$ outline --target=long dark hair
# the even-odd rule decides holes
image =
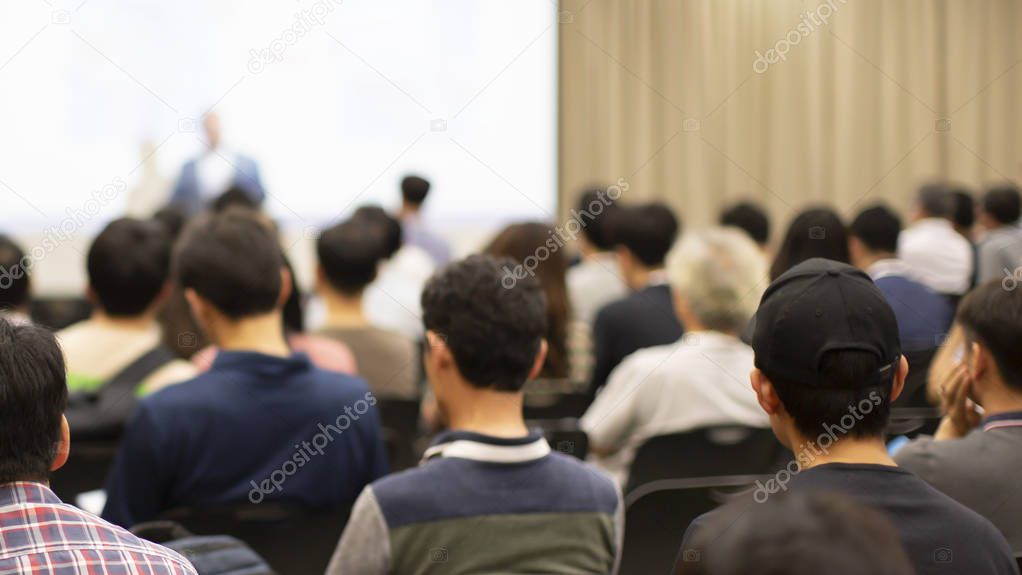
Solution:
[[[822,207],[804,210],[792,221],[770,269],[771,282],[789,269],[808,259],[819,257],[847,263],[850,259],[846,229],[839,216],[831,209]]]

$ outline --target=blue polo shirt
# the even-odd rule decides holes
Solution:
[[[284,358],[255,353],[221,351],[211,369],[195,379],[164,389],[141,400],[127,427],[107,485],[108,499],[102,517],[126,528],[177,507],[275,501],[315,509],[348,509],[365,486],[388,472],[375,398],[361,379],[316,369],[303,353]]]

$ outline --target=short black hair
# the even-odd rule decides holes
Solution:
[[[174,254],[174,266],[176,279],[184,289],[192,289],[232,320],[270,312],[276,308],[282,288],[281,270],[285,267],[282,251],[273,234],[258,218],[256,213],[246,210],[235,209],[218,214],[207,214],[197,217],[184,231]]]
[[[0,234],[0,310],[17,309],[28,303],[30,296],[30,282],[28,269],[32,266],[24,266],[27,262],[25,253],[19,245],[9,236]]]
[[[257,202],[253,200],[245,188],[235,183],[224,192],[214,199],[210,209],[216,212],[222,212],[232,208],[243,208],[253,210],[258,210],[259,206]]]
[[[952,195],[954,199],[954,212],[952,218],[953,224],[964,230],[968,230],[972,228],[975,222],[975,200],[972,194],[967,188],[961,187],[957,187],[952,190]]]
[[[94,240],[87,255],[87,267],[90,287],[98,300],[99,305],[106,314],[116,317],[131,317],[145,312],[154,302],[168,282],[172,245],[172,240],[164,227],[155,221],[130,218],[121,218],[110,223]]]
[[[891,396],[895,373],[888,378],[879,379],[877,375],[884,366],[882,359],[870,352],[854,349],[840,349],[824,352],[820,358],[819,377],[825,385],[814,385],[801,382],[784,381],[765,372],[800,434],[807,439],[815,442],[819,436],[825,435],[837,425],[844,431],[840,434],[835,433],[837,441],[846,437],[863,438],[882,437],[890,416]],[[848,417],[854,417],[852,425],[846,425],[841,420]],[[851,412],[853,408],[857,410],[858,416]]]
[[[857,238],[872,252],[881,253],[893,253],[897,251],[898,240],[902,226],[901,220],[894,212],[882,205],[878,205],[862,210],[854,219],[849,227],[850,236]]]
[[[1008,225],[1015,224],[1022,215],[1022,196],[1018,187],[1010,183],[995,185],[988,189],[982,199],[982,210],[1001,225]]]
[[[343,294],[354,295],[361,293],[375,278],[382,251],[381,240],[367,222],[359,220],[348,220],[323,231],[317,241],[318,262],[326,278],[333,287]]]
[[[627,249],[644,265],[650,267],[662,266],[680,230],[680,223],[670,208],[659,201],[645,204],[624,208],[620,216],[620,223],[617,228],[616,243]]]
[[[620,211],[620,207],[606,193],[607,188],[594,188],[583,191],[576,207],[578,221],[584,225],[582,231],[583,235],[592,246],[600,251],[607,251],[613,249],[615,242],[615,228]]]
[[[0,318],[0,484],[18,481],[46,481],[60,441],[62,416],[66,408],[68,393],[66,383],[65,360],[54,335],[44,328],[31,325],[15,325]]]
[[[153,214],[152,219],[164,227],[173,242],[180,236],[188,220],[188,216],[182,208],[175,206],[165,206]]]
[[[382,251],[381,256],[385,259],[392,257],[401,247],[403,243],[403,230],[400,221],[385,211],[382,207],[375,205],[360,206],[354,213],[351,219],[364,221],[370,225],[381,240]]]
[[[835,211],[826,207],[808,208],[799,213],[791,223],[778,250],[770,270],[770,280],[776,279],[789,269],[811,258],[820,257],[848,264],[850,259],[847,232],[841,219]]]
[[[745,575],[751,573],[798,575],[858,575],[865,572],[874,575],[911,575],[914,571],[890,519],[840,493],[776,493],[763,503],[745,499],[729,504],[710,516],[705,525],[692,536],[677,563],[679,575]]]
[[[1022,289],[1004,289],[1001,280],[993,280],[977,287],[964,297],[958,308],[956,319],[970,340],[977,341],[989,350],[1006,384],[1018,391],[1022,391],[1022,356],[1017,349],[1022,338]]]
[[[719,218],[720,225],[736,227],[742,230],[760,246],[765,246],[769,242],[770,228],[770,221],[765,211],[757,204],[748,201],[744,201],[735,204],[723,211]]]
[[[519,392],[524,385],[538,353],[546,330],[546,303],[544,293],[537,279],[527,274],[519,278],[513,271],[519,264],[513,259],[474,255],[448,265],[435,274],[427,283],[422,294],[423,321],[425,328],[438,334],[450,349],[461,373],[473,386],[508,392]]]
[[[955,201],[954,196],[950,188],[946,183],[929,183],[921,186],[917,193],[917,201],[919,206],[927,216],[950,219],[953,217],[955,209]]]
[[[425,200],[430,190],[431,186],[430,182],[426,179],[416,175],[408,175],[401,181],[401,189],[403,200],[408,203],[417,206],[421,205]]]

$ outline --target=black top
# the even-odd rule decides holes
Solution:
[[[597,314],[593,327],[593,344],[594,362],[589,394],[594,397],[597,390],[605,384],[611,372],[625,357],[639,349],[672,343],[679,339],[684,331],[675,313],[670,287],[664,283],[649,286],[604,306]]]
[[[979,575],[1010,575],[1019,573],[1013,553],[1005,538],[989,521],[938,491],[908,471],[897,467],[867,464],[831,463],[811,468],[795,475],[787,485],[790,490],[807,492],[818,491],[842,493],[885,514],[901,537],[907,555],[918,575],[944,574]],[[685,534],[682,550],[706,519],[706,514],[695,520]],[[768,490],[775,486],[769,482],[763,487]],[[757,495],[759,502],[765,496]]]

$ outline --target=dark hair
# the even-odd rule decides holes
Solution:
[[[237,184],[234,184],[212,201],[211,209],[215,212],[223,212],[231,208],[243,208],[253,210],[258,210],[259,206],[246,191],[244,188]]]
[[[770,280],[776,279],[787,270],[811,258],[820,257],[848,264],[850,258],[846,230],[839,216],[830,208],[814,208],[801,211],[791,223],[770,269]]]
[[[382,250],[381,255],[382,259],[389,259],[400,249],[403,243],[403,232],[401,222],[389,214],[381,207],[373,205],[358,207],[351,219],[365,222],[374,228],[374,233],[380,238]]]
[[[186,228],[175,251],[174,262],[177,280],[184,289],[193,289],[222,313],[233,319],[266,313],[276,308],[282,287],[281,270],[285,267],[282,251],[273,234],[257,217],[255,213],[243,210],[231,210],[220,214],[207,214],[199,217]]]
[[[615,234],[616,218],[620,213],[620,207],[606,195],[606,188],[592,188],[583,191],[578,201],[576,218],[583,224],[582,232],[587,241],[595,248],[600,251],[607,251],[613,249],[615,242]]]
[[[967,188],[959,187],[952,191],[952,195],[954,200],[954,210],[952,218],[954,225],[963,230],[970,230],[973,226],[975,222],[975,201],[971,193]]]
[[[680,230],[680,224],[671,209],[662,203],[654,202],[637,206],[623,208],[617,230],[617,243],[627,249],[646,267],[661,267]]]
[[[28,271],[25,267],[26,256],[23,250],[13,239],[6,235],[0,235],[0,310],[21,308],[29,301],[30,293],[30,282]]]
[[[770,221],[765,211],[755,203],[744,201],[733,205],[722,212],[719,219],[720,225],[736,227],[742,230],[758,244],[762,247],[768,243],[770,230]]]
[[[956,320],[962,326],[970,340],[977,341],[989,350],[1006,384],[1016,390],[1022,391],[1022,354],[1017,350],[1022,339],[1022,290],[1017,289],[1007,290],[1001,284],[1001,280],[993,280],[977,287],[964,297],[958,308]]]
[[[898,240],[902,226],[901,221],[896,214],[884,206],[878,205],[864,210],[857,215],[849,227],[849,235],[859,239],[871,252],[896,253]]]
[[[847,496],[835,493],[809,493],[789,492],[772,495],[764,504],[744,499],[725,506],[710,516],[706,524],[693,536],[677,562],[679,575],[745,575],[751,573],[795,575],[858,575],[864,573],[875,575],[910,575],[915,572],[900,542],[900,538],[888,519],[877,511],[855,502]]]
[[[984,195],[982,199],[983,211],[990,216],[998,223],[1002,225],[1010,225],[1016,223],[1022,214],[1022,196],[1018,187],[1010,183],[1005,183],[990,188]]]
[[[179,237],[187,222],[188,218],[187,214],[181,208],[174,206],[167,206],[157,211],[152,217],[153,220],[162,225],[173,242]]]
[[[408,203],[417,206],[421,205],[425,200],[429,192],[431,185],[429,181],[417,175],[411,175],[404,177],[401,183],[401,188],[403,200]]]
[[[289,272],[289,295],[282,308],[283,324],[286,333],[305,333],[304,308],[301,289],[297,281],[297,276],[291,263],[286,254],[282,252],[282,259],[284,267]]]
[[[65,359],[53,334],[40,327],[29,325],[14,325],[0,318],[0,420],[0,484],[18,481],[46,481],[59,444],[61,432],[61,417],[65,410],[67,402]]]
[[[529,274],[508,283],[508,272],[518,264],[509,258],[497,259],[489,256],[475,255],[448,265],[435,274],[427,283],[422,294],[423,319],[425,327],[442,337],[451,351],[461,374],[475,387],[514,392],[522,389],[537,356],[546,328],[545,298],[539,282]]]
[[[883,366],[880,358],[871,352],[853,349],[840,349],[824,352],[820,359],[819,376],[824,385],[814,385],[801,382],[789,382],[765,372],[766,376],[771,382],[786,410],[791,416],[797,429],[805,438],[813,440],[835,426],[841,426],[845,433],[838,435],[838,441],[844,437],[870,438],[882,435],[886,427],[890,414],[891,394],[895,373],[883,379],[878,374]],[[849,427],[841,422],[846,415],[854,418],[854,424]],[[861,417],[857,417],[850,411],[854,408]],[[864,409],[867,401],[871,406],[868,410]]]
[[[949,187],[943,183],[929,183],[920,187],[917,196],[917,201],[919,206],[926,216],[951,219],[954,214],[955,208],[955,199]]]
[[[356,220],[349,220],[325,230],[320,234],[316,245],[319,264],[326,278],[333,288],[346,295],[357,295],[375,279],[382,249],[380,240],[367,222]]]
[[[111,316],[120,317],[136,316],[146,311],[154,302],[168,282],[172,245],[171,238],[162,225],[151,220],[147,221],[130,218],[121,218],[110,223],[94,240],[87,255],[87,267],[90,286],[104,312]]]
[[[521,223],[508,226],[493,239],[482,252],[495,257],[509,257],[537,278],[545,294],[546,306],[546,336],[548,351],[541,375],[550,378],[567,378],[570,371],[567,347],[567,335],[570,310],[566,283],[567,261],[559,243],[563,241],[549,225],[540,223]]]

